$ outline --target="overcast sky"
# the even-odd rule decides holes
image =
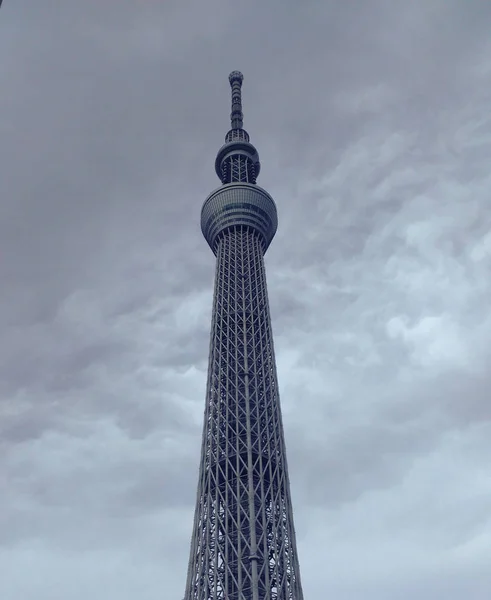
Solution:
[[[348,600],[488,600],[491,593],[491,308],[491,82],[491,3],[474,0],[268,0],[6,0],[0,11],[0,599],[14,600],[180,600],[184,593],[200,448],[215,260],[198,229],[202,201],[218,185],[213,162],[230,122],[228,72],[239,68],[245,75],[243,90],[245,125],[262,158],[259,182],[277,201],[280,225],[266,260],[299,551],[305,598]]]

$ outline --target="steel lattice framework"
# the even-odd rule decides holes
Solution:
[[[303,600],[298,562],[280,405],[264,264],[264,254],[276,231],[277,223],[276,207],[270,195],[255,183],[260,167],[258,155],[242,125],[241,87],[243,76],[235,70],[229,77],[232,89],[232,126],[217,157],[216,170],[223,185],[210,195],[203,205],[201,223],[203,233],[217,258],[205,415],[197,499],[185,596],[185,600]]]

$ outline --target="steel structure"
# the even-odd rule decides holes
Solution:
[[[223,184],[208,196],[202,208],[201,225],[203,235],[217,258],[204,426],[197,498],[185,595],[185,600],[303,600],[296,545],[271,325],[263,257],[277,229],[277,215],[275,203],[269,194],[255,183],[260,167],[258,154],[244,129],[241,98],[242,74],[235,70],[229,77],[232,93],[231,127],[216,158],[215,169]]]

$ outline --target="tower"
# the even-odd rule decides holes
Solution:
[[[264,263],[264,255],[277,230],[277,211],[272,197],[255,183],[260,169],[259,156],[243,126],[241,94],[243,75],[235,70],[229,77],[232,93],[231,127],[217,155],[214,169],[223,184],[208,196],[201,211],[201,230],[216,258],[216,270],[203,436],[197,497],[185,596],[185,600],[303,600],[298,562],[277,378]]]

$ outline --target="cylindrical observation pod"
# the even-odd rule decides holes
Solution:
[[[201,230],[211,249],[216,254],[217,241],[224,232],[231,228],[242,225],[251,228],[261,237],[263,250],[266,251],[276,232],[278,223],[276,205],[270,194],[256,184],[240,183],[232,183],[221,186],[211,193],[204,203],[201,213]]]

